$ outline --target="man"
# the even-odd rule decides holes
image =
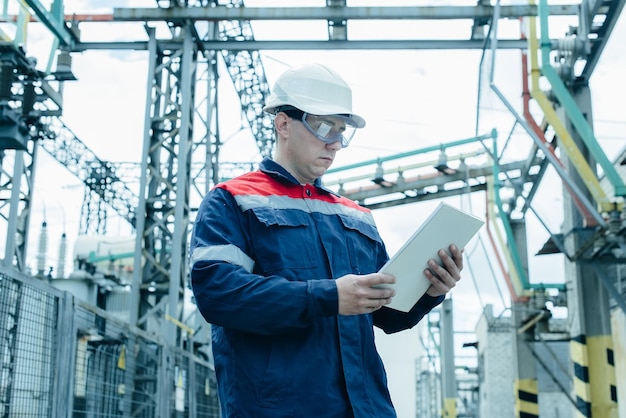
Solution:
[[[320,178],[332,164],[337,151],[348,146],[355,130],[365,126],[365,120],[352,112],[351,88],[336,72],[322,65],[313,64],[287,70],[277,81],[264,110],[274,115],[276,145],[274,159],[263,159],[259,170],[217,185],[205,198],[199,209],[191,241],[192,285],[198,309],[212,326],[212,345],[223,417],[250,418],[313,417],[317,418],[396,417],[388,390],[384,367],[375,347],[373,325],[391,333],[410,328],[439,303],[460,278],[462,254],[456,247],[440,251],[444,268],[431,261],[430,269],[423,273],[433,284],[408,314],[385,307],[394,295],[393,289],[373,287],[395,281],[393,276],[376,273],[389,257],[377,231],[371,212],[323,187]]]

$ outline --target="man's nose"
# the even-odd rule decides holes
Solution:
[[[328,149],[334,150],[337,151],[342,149],[341,140],[339,140],[331,143],[327,143],[326,145]]]

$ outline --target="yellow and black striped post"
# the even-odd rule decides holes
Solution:
[[[441,364],[442,392],[443,404],[442,417],[447,418],[457,418],[456,404],[457,394],[457,385],[455,371],[454,339],[453,314],[453,304],[451,298],[446,298],[441,305],[441,316],[440,320],[441,334],[441,342],[440,346],[441,350]]]
[[[613,347],[611,335],[601,335],[587,338],[588,343],[590,387],[592,403],[591,406],[592,416],[597,417],[618,418],[617,391],[615,368]]]
[[[573,365],[573,373],[574,393],[576,401],[577,417],[591,417],[591,397],[589,379],[588,349],[585,335],[579,335],[571,339],[570,344],[570,354]]]
[[[515,401],[515,417],[520,418],[539,418],[538,393],[538,385],[536,379],[517,379],[514,386],[516,398]]]
[[[567,288],[567,304],[571,337],[570,350],[573,367],[574,389],[577,408],[577,417],[608,418],[618,418],[615,368],[613,362],[613,350],[610,319],[610,296],[601,274],[604,268],[598,260],[582,260],[583,257],[566,257],[564,263]],[[563,248],[582,252],[588,239],[585,234],[571,233],[580,228],[582,219],[571,196],[563,194],[564,217],[562,227],[564,239]],[[591,90],[589,85],[580,86],[568,88],[572,99],[586,120],[589,128],[593,129]],[[572,136],[576,144],[589,161],[595,161],[590,157],[588,145],[574,125],[567,108],[563,106],[556,111]],[[564,158],[563,163],[567,172],[574,173],[577,167],[575,162]],[[574,183],[584,189],[585,185],[580,176],[573,176]]]
[[[574,373],[574,389],[576,398],[577,416],[589,418],[597,417],[608,418],[618,418],[617,399],[617,390],[612,339],[611,335],[588,337],[580,335],[573,338],[570,343],[570,350]]]
[[[457,416],[456,403],[456,398],[447,398],[443,400],[443,412],[442,417],[445,418],[456,418]]]

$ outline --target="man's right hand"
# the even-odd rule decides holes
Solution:
[[[395,277],[389,274],[377,273],[361,275],[350,274],[340,277],[336,281],[339,303],[339,314],[344,315],[353,315],[371,313],[390,303],[395,293],[394,289],[373,286],[384,284],[391,284],[395,283]]]

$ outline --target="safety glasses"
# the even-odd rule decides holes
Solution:
[[[290,117],[294,119],[298,119],[302,122],[306,129],[324,143],[331,144],[336,142],[340,142],[343,148],[347,147],[352,139],[356,131],[356,126],[349,116],[337,115],[315,115],[300,111],[299,109],[292,108],[290,109],[280,109]]]

